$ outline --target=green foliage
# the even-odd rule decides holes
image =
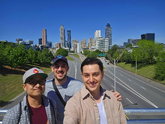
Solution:
[[[15,59],[17,62],[16,61],[17,65],[17,66],[15,67],[24,65],[27,61],[27,54],[26,47],[24,45],[20,44],[15,48],[16,50],[16,54],[15,52],[16,56],[15,54],[16,58]]]
[[[98,54],[102,54],[103,52],[97,49],[98,50],[92,51],[88,50],[84,50],[83,52],[86,57],[92,57],[96,58],[100,55]]]
[[[111,49],[109,49],[107,53],[112,57],[115,52],[116,50],[117,52],[118,46],[116,45],[117,44],[113,45]]]
[[[127,63],[131,63],[132,62],[131,57],[131,53],[130,53],[126,50],[121,58],[122,61]]]
[[[0,67],[2,67],[3,66],[5,61],[4,62],[5,58],[4,53],[4,49],[5,47],[4,42],[1,42],[0,45]]]
[[[157,59],[157,63],[155,69],[155,78],[159,80],[164,80],[165,78],[165,51],[161,51],[163,52],[160,52]]]
[[[67,56],[68,55],[68,51],[64,49],[60,48],[56,51],[56,52],[55,56],[62,55],[63,56]]]
[[[130,43],[126,45],[126,48],[131,47],[132,47],[132,44]]]
[[[52,54],[48,49],[44,48],[41,53],[39,50],[38,55],[38,57],[37,58],[39,63],[42,64],[50,64],[51,60],[52,62],[53,56]]]
[[[31,64],[35,64],[33,63],[36,62],[36,54],[35,50],[31,49],[33,48],[31,46],[30,49],[28,51],[28,60]]]
[[[74,51],[69,50],[68,52],[70,53],[74,53]]]
[[[86,57],[90,57],[90,50],[84,50],[83,52]]]
[[[119,55],[119,51],[115,51],[114,55],[113,53],[113,58],[116,59],[117,59],[117,58]]]
[[[155,63],[154,55],[155,56],[157,56],[159,52],[163,50],[163,49],[162,45],[152,42],[154,41],[141,40],[136,44],[140,47],[137,48],[133,48],[133,51],[131,55],[131,58],[134,62],[136,58],[137,55],[137,61],[143,63],[147,64],[151,64]]]

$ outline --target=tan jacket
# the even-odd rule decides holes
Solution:
[[[98,109],[97,104],[93,97],[90,93],[86,88],[84,85],[83,88],[72,97],[67,103],[65,108],[64,117],[64,124],[100,124],[99,114],[99,110]],[[121,102],[118,102],[117,100],[111,91],[108,91],[104,89],[102,89],[103,91],[103,102],[105,110],[107,120],[107,124],[127,124],[127,123],[124,112]]]

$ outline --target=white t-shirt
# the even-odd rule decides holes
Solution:
[[[101,101],[102,102],[98,103],[97,104],[99,111],[100,120],[100,124],[107,124],[107,120],[105,111],[103,101],[103,94],[101,92]]]

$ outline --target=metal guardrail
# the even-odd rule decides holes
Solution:
[[[125,115],[164,115],[165,117],[165,108],[126,108],[124,109]],[[130,124],[139,124],[137,123],[144,124],[165,124],[165,118],[163,119],[131,119],[127,120],[127,123]],[[0,116],[4,116],[8,110],[9,109],[0,109]],[[0,120],[0,124],[2,124],[2,120]]]

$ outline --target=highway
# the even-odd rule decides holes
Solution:
[[[119,67],[116,67],[116,89],[122,96],[122,103],[124,108],[165,108],[165,86],[161,84],[150,81],[149,80],[142,77],[129,72]],[[104,72],[104,77],[102,81],[102,85],[104,89],[110,90],[114,89],[114,68],[112,64],[107,64],[107,59],[106,62],[104,57],[100,59],[105,67]],[[85,59],[84,55],[79,54],[81,58],[80,59],[71,55],[70,56],[76,61],[68,61],[70,67],[68,72],[68,76],[75,78],[81,81],[82,81],[81,74],[80,65],[81,67],[81,62]],[[7,109],[10,108],[16,104],[21,101],[21,100],[25,94],[24,92],[23,94],[18,97],[10,104],[4,107],[3,109]],[[153,118],[161,119],[165,119],[165,116],[148,116],[147,119],[155,119]],[[137,118],[141,119],[145,117],[143,116],[138,115],[140,116],[128,116],[128,118],[133,119],[137,119]],[[50,73],[47,79],[48,80],[54,78],[54,74]]]

